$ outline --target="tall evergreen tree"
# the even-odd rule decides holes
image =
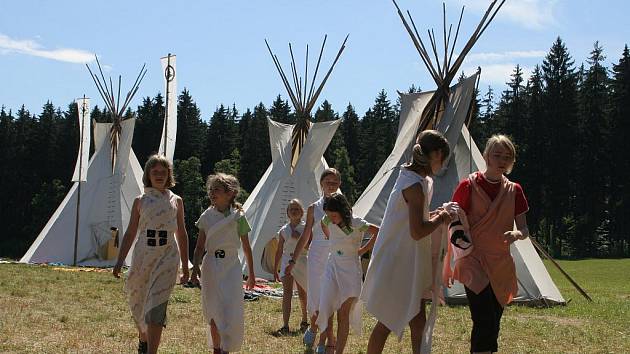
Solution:
[[[342,116],[342,120],[340,129],[343,135],[344,145],[347,151],[350,161],[352,165],[356,164],[359,159],[360,148],[359,141],[359,137],[360,123],[359,118],[353,106],[349,103],[345,111]]]
[[[271,105],[269,109],[269,118],[275,121],[286,124],[295,124],[296,120],[295,115],[291,111],[291,107],[288,101],[282,99],[281,95],[278,95]]]
[[[322,122],[331,121],[339,119],[339,115],[334,111],[331,104],[325,99],[314,114],[314,122]],[[343,127],[339,126],[327,148],[324,153],[324,157],[328,162],[333,161],[334,157],[334,152],[338,149],[344,146],[343,133],[342,131]]]
[[[613,74],[611,96],[612,108],[610,116],[611,138],[610,159],[611,163],[610,174],[611,178],[610,193],[610,200],[611,236],[615,245],[612,249],[617,251],[617,256],[630,256],[630,232],[624,220],[630,213],[630,177],[630,160],[627,155],[627,143],[626,136],[630,129],[630,50],[626,44],[617,64],[613,65]]]
[[[546,215],[550,217],[553,234],[563,238],[574,237],[572,245],[579,245],[581,235],[575,234],[572,228],[575,215],[574,202],[576,190],[575,176],[578,172],[572,164],[566,162],[575,160],[577,141],[577,80],[573,61],[563,41],[558,37],[543,62],[542,71],[546,89],[543,98],[545,109],[544,115],[546,123],[545,130],[541,132],[541,137],[546,143],[546,156],[545,161],[548,165],[548,174],[540,176],[547,181],[548,194],[543,208]],[[561,244],[554,250],[559,254]]]
[[[254,108],[253,114],[248,111],[243,115],[243,119],[241,120],[243,141],[240,157],[240,181],[242,186],[246,191],[251,192],[271,162],[271,156],[267,120],[268,112],[264,105],[261,103]]]
[[[152,99],[149,97],[144,98],[142,105],[137,108],[137,118],[134,130],[134,137],[132,141],[132,147],[141,165],[143,165],[150,155],[157,153],[162,133],[165,109],[163,96],[159,93]]]
[[[608,122],[609,102],[608,91],[609,79],[607,71],[603,64],[605,58],[602,47],[596,42],[588,60],[590,66],[584,74],[584,78],[580,86],[579,95],[579,113],[577,129],[579,137],[576,156],[576,165],[578,172],[575,177],[577,185],[575,206],[578,223],[576,231],[583,241],[580,247],[576,249],[577,256],[596,255],[598,248],[598,239],[596,232],[604,220],[604,211],[606,207],[606,193],[609,175],[607,166],[609,162],[609,135]]]
[[[201,118],[201,113],[195,102],[187,89],[184,89],[178,98],[177,117],[178,124],[177,129],[177,143],[174,156],[174,160],[186,160],[195,155],[201,161],[205,158],[206,136],[207,126]]]
[[[238,127],[235,121],[234,116],[231,110],[223,105],[220,105],[214,113],[210,121],[207,132],[206,145],[206,158],[202,165],[202,171],[204,175],[211,173],[216,162],[228,158],[232,151],[238,147],[239,140],[238,137]]]

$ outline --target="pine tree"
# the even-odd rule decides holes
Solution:
[[[609,103],[608,90],[609,79],[607,71],[603,64],[604,59],[603,48],[596,41],[588,61],[590,67],[584,73],[584,77],[579,89],[579,114],[577,127],[579,137],[576,158],[577,175],[575,176],[577,185],[575,206],[578,223],[576,233],[580,235],[583,243],[577,250],[577,256],[597,256],[597,238],[596,231],[604,221],[604,211],[606,207],[606,195],[609,175],[605,166],[609,163],[608,138],[609,131],[608,124]]]
[[[296,120],[295,115],[291,111],[291,107],[289,104],[289,102],[282,99],[281,95],[278,95],[271,105],[269,109],[269,118],[277,122],[288,124],[295,124]]]
[[[219,161],[228,158],[234,149],[237,149],[239,144],[239,136],[238,127],[234,116],[238,114],[235,109],[231,110],[221,104],[214,113],[208,126],[206,142],[206,158],[202,165],[202,171],[204,175],[209,174],[213,171],[214,165]]]
[[[132,147],[141,165],[143,165],[150,156],[158,152],[165,116],[164,99],[159,92],[153,99],[147,97],[143,100],[143,104],[137,108],[137,118],[134,130],[134,137],[132,141]]]
[[[334,111],[330,103],[325,99],[314,114],[314,122],[322,122],[331,121],[339,119],[339,115]],[[340,126],[335,133],[324,154],[324,158],[328,161],[332,161],[334,158],[334,152],[338,149],[344,146],[342,127]]]
[[[173,189],[174,193],[178,194],[183,200],[184,206],[186,227],[190,239],[189,246],[189,254],[192,255],[198,234],[198,229],[195,224],[202,212],[206,209],[209,204],[204,181],[200,172],[201,163],[198,157],[194,156],[184,160],[176,160],[174,166],[174,173],[176,180],[176,185]]]
[[[177,143],[174,156],[174,160],[186,160],[193,156],[197,157],[201,161],[205,158],[206,136],[207,126],[201,118],[201,113],[188,90],[184,89],[178,98],[177,117],[178,124],[177,129]]]
[[[358,192],[355,180],[355,170],[351,163],[347,150],[342,146],[335,150],[333,154],[333,159],[331,161],[333,167],[340,171],[341,175],[341,190],[351,204],[354,204],[358,196]]]
[[[548,194],[543,207],[544,212],[550,219],[554,234],[562,238],[573,225],[562,220],[574,220],[575,215],[574,202],[576,190],[575,175],[579,173],[569,161],[575,161],[576,156],[577,136],[576,132],[577,122],[577,80],[573,61],[563,41],[558,37],[543,62],[542,71],[546,89],[543,98],[545,109],[544,115],[547,129],[541,132],[541,137],[545,143],[546,158],[545,159],[548,164],[548,175],[540,176],[547,181]],[[584,235],[575,234],[578,238],[569,242],[578,247],[582,242],[579,238]],[[561,247],[559,243],[554,250],[559,254]]]
[[[613,79],[611,85],[611,99],[612,107],[610,117],[611,138],[610,159],[611,163],[610,174],[611,178],[610,191],[610,201],[611,237],[619,253],[616,255],[630,257],[630,232],[624,220],[630,213],[630,177],[630,160],[627,155],[627,134],[630,130],[630,50],[626,44],[617,64],[613,65]]]
[[[356,164],[359,159],[360,148],[359,141],[359,134],[360,124],[359,117],[355,111],[354,107],[349,103],[346,109],[342,116],[342,120],[340,129],[343,135],[344,145],[347,151],[350,161],[352,165]]]
[[[261,103],[254,108],[253,114],[248,110],[243,116],[240,123],[241,136],[244,137],[242,144],[240,163],[241,168],[239,173],[241,185],[246,191],[251,192],[258,182],[271,162],[271,156],[267,120],[268,112],[263,104]]]
[[[518,152],[516,167],[523,178],[522,182],[530,206],[532,206],[527,216],[530,227],[544,244],[549,244],[549,240],[545,238],[548,234],[546,227],[546,222],[543,218],[544,214],[542,209],[543,201],[546,190],[544,183],[542,183],[541,175],[548,175],[549,164],[546,160],[547,155],[545,138],[547,128],[544,113],[545,107],[543,102],[544,86],[541,67],[537,65],[532,72],[525,89],[525,104],[527,108],[525,120],[530,128],[524,131],[523,141],[527,143],[527,149]]]

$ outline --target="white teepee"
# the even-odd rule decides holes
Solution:
[[[128,119],[121,122],[121,135],[118,141],[117,158],[113,174],[111,167],[111,141],[109,137],[113,123],[95,123],[94,130],[95,152],[88,164],[87,180],[82,186],[77,253],[77,264],[91,266],[112,266],[116,261],[115,257],[108,259],[103,256],[102,248],[111,238],[111,226],[122,230],[128,223],[134,198],[141,193],[142,168],[131,148],[131,143],[136,119]],[[55,263],[72,264],[77,202],[77,189],[80,182],[76,182],[26,253],[19,262],[28,263]]]
[[[450,88],[450,96],[446,103],[445,111],[436,129],[444,133],[449,142],[452,153],[443,170],[434,179],[434,189],[431,208],[433,209],[450,200],[457,184],[471,173],[485,167],[485,163],[479,150],[469,134],[465,122],[474,93],[477,74]],[[393,150],[377,174],[353,207],[354,213],[375,224],[381,223],[388,198],[400,170],[400,165],[411,160],[411,151],[420,123],[422,113],[435,92],[400,94],[401,102],[401,112],[397,139]],[[515,301],[551,304],[566,302],[552,280],[530,241],[526,239],[514,243],[510,249],[516,265],[519,290]],[[452,287],[444,291],[447,303],[461,303],[467,301],[462,284],[457,283]]]
[[[116,262],[122,234],[116,239],[114,230],[121,230],[128,225],[134,198],[142,193],[142,169],[131,147],[136,119],[131,118],[123,119],[123,115],[136,92],[146,72],[145,66],[142,67],[133,85],[122,102],[120,95],[121,78],[119,75],[117,100],[115,99],[111,77],[109,87],[97,58],[100,77],[96,76],[87,64],[85,64],[112,118],[112,123],[94,123],[95,151],[88,164],[86,176],[77,176],[86,170],[75,172],[75,182],[62,202],[26,253],[20,261],[26,263],[56,263],[95,266],[112,266]],[[82,162],[86,156],[86,152],[79,152],[79,158]],[[88,140],[86,132],[81,131],[81,140]],[[130,264],[131,250],[124,263]],[[81,144],[80,150],[86,150],[85,146]],[[85,111],[80,118],[85,119]]]
[[[271,57],[294,107],[297,122],[294,126],[268,120],[272,162],[244,204],[245,213],[252,227],[249,237],[252,250],[256,276],[273,280],[273,263],[277,245],[276,235],[280,228],[287,222],[286,209],[289,201],[295,198],[300,199],[305,208],[321,196],[319,180],[321,174],[328,166],[323,155],[339,125],[340,120],[312,124],[310,120],[310,113],[315,104],[345,47],[346,37],[329,69],[320,83],[315,85],[327,37],[325,35],[312,78],[308,82],[308,45],[306,49],[306,67],[304,77],[298,76],[291,44],[289,46],[292,61],[291,66],[292,87],[277,57],[266,42]],[[243,273],[247,275],[245,262],[243,262]],[[243,261],[242,250],[239,258]]]
[[[287,221],[286,209],[289,201],[295,198],[300,199],[305,207],[317,200],[321,194],[319,182],[320,175],[328,166],[325,160],[322,156],[340,124],[339,120],[312,124],[296,165],[291,174],[292,148],[292,133],[295,125],[282,124],[269,119],[268,124],[271,144],[272,162],[244,205],[245,214],[251,225],[250,241],[253,255],[256,276],[269,279],[274,279],[268,263],[275,255],[274,240],[278,231]]]

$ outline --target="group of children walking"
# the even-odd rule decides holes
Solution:
[[[288,334],[294,282],[297,287],[302,313],[300,328],[305,346],[312,348],[319,332],[315,353],[344,353],[350,329],[359,334],[361,330],[361,311],[363,307],[378,320],[369,338],[367,353],[381,353],[391,331],[400,339],[406,326],[410,326],[412,351],[417,354],[430,336],[426,328],[426,301],[432,299],[435,305],[441,279],[449,287],[455,279],[465,285],[472,320],[471,353],[496,353],[502,308],[511,301],[517,292],[515,266],[509,251],[510,243],[528,236],[525,214],[528,208],[522,188],[504,176],[512,170],[516,153],[514,146],[507,136],[495,135],[488,140],[483,155],[487,166],[485,170],[473,173],[459,184],[451,201],[434,210],[429,210],[433,189],[432,176],[440,170],[450,154],[449,142],[438,131],[428,130],[418,134],[411,162],[402,166],[388,201],[380,227],[369,223],[353,214],[348,200],[339,191],[342,176],[333,168],[326,169],[319,179],[323,196],[308,207],[304,221],[304,209],[299,199],[290,200],[287,209],[288,223],[278,231],[278,248],[275,258],[275,279],[283,284],[283,325],[277,334]],[[133,242],[137,238],[125,288],[130,308],[139,332],[138,353],[156,353],[165,324],[168,300],[176,282],[180,261],[182,269],[181,283],[200,281],[203,314],[208,330],[208,345],[214,353],[238,352],[243,341],[244,325],[242,272],[237,252],[241,246],[249,272],[245,288],[252,289],[256,283],[248,234],[251,229],[240,205],[235,200],[239,190],[238,180],[233,176],[219,173],[208,177],[207,187],[211,205],[196,222],[199,231],[190,274],[188,267],[188,239],[185,227],[182,199],[168,189],[174,185],[172,166],[164,156],[154,155],[146,162],[143,179],[146,191],[134,201],[130,220],[113,273],[117,278]],[[370,251],[371,258],[364,282],[360,257]],[[337,332],[333,333],[333,317],[337,314]],[[365,233],[371,237],[364,243]]]

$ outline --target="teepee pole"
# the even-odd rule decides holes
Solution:
[[[569,274],[565,272],[562,268],[540,244],[534,239],[530,236],[530,240],[537,250],[542,253],[545,257],[551,261],[553,265],[557,268],[582,296],[586,298],[589,302],[593,301],[591,297],[573,280]]]
[[[168,53],[167,60],[167,66],[165,72],[166,87],[165,108],[164,123],[164,132],[163,141],[164,139],[163,148],[163,153],[166,158],[167,155],[167,139],[168,133],[169,105],[170,83],[173,79],[170,74],[171,72],[170,67],[170,63],[171,53]]]
[[[77,189],[77,202],[75,224],[74,246],[73,253],[73,266],[76,266],[77,262],[78,236],[79,230],[80,209],[81,195],[81,178],[83,167],[82,163],[83,161],[83,137],[85,133],[85,119],[80,119],[81,126],[80,127],[80,133],[79,156],[79,177]],[[84,118],[85,114],[85,100],[86,98],[84,94],[81,108],[78,112],[80,118]]]

